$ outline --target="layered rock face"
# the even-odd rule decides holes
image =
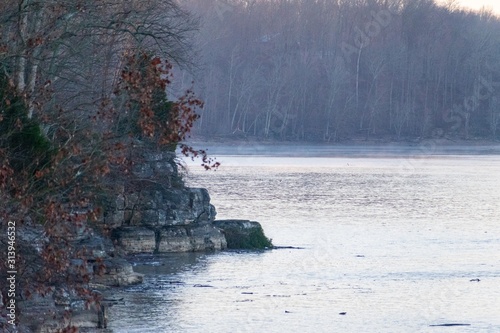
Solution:
[[[71,324],[80,328],[81,333],[87,328],[106,327],[105,309],[106,301],[100,309],[93,305],[90,309],[87,308],[85,299],[77,292],[73,285],[61,280],[50,284],[43,294],[32,293],[30,297],[18,298],[16,304],[20,312],[18,332],[41,332],[50,333],[55,332],[67,326],[69,322],[63,319],[67,310],[72,312]],[[87,287],[95,292],[107,290],[108,287],[123,286],[142,283],[143,275],[133,271],[132,265],[126,260],[120,257],[110,239],[98,233],[91,228],[76,228],[71,231],[71,236],[68,246],[74,253],[81,252],[86,254],[85,260],[76,257],[70,259],[67,274],[69,281],[78,280],[82,277],[82,267],[91,279]],[[32,278],[33,273],[42,270],[45,264],[42,258],[42,248],[52,240],[46,235],[41,225],[24,225],[17,228],[16,248],[25,263],[21,265],[22,274],[17,283],[18,290],[22,290]],[[0,296],[0,331],[3,332],[1,327],[10,327],[5,321],[4,305]],[[5,233],[0,233],[0,244],[5,244]],[[6,271],[0,271],[1,280],[6,281]],[[100,271],[100,262],[104,263],[104,269]]]
[[[201,251],[225,249],[227,245],[225,237],[220,230],[213,225],[216,213],[215,209],[210,203],[210,198],[207,190],[196,188],[186,188],[178,171],[174,152],[155,153],[142,149],[137,149],[140,155],[132,173],[127,175],[117,175],[110,181],[112,197],[101,222],[111,231],[111,239],[91,228],[75,229],[71,244],[76,249],[84,249],[88,255],[86,262],[77,258],[71,259],[70,270],[84,266],[92,278],[89,284],[90,290],[100,290],[106,294],[113,293],[108,288],[141,283],[144,276],[134,272],[132,266],[122,255],[126,254]],[[28,332],[54,332],[68,324],[61,317],[67,309],[72,311],[72,323],[83,331],[87,328],[106,327],[106,301],[100,309],[85,309],[83,299],[77,295],[72,287],[63,283],[58,285],[45,297],[34,295],[31,299],[18,303],[23,315],[22,330]],[[19,242],[23,242],[23,255],[31,260],[36,269],[41,269],[43,263],[40,257],[42,245],[50,240],[43,237],[43,228],[39,227],[19,229]],[[0,306],[5,302],[0,297]],[[3,323],[0,316],[0,330]]]
[[[131,175],[126,180],[116,185],[117,193],[103,221],[112,229],[112,240],[128,254],[145,253],[182,252],[226,249],[225,237],[213,224],[216,213],[215,207],[210,204],[210,198],[207,189],[185,187],[178,171],[174,152],[143,152]]]

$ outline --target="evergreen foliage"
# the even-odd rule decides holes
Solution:
[[[34,119],[28,119],[27,112],[27,107],[23,99],[17,96],[13,88],[9,85],[5,75],[0,75],[0,148],[5,150],[9,153],[11,166],[16,170],[21,170],[27,168],[31,168],[32,173],[39,165],[43,165],[49,162],[50,157],[54,152],[52,144],[42,132],[40,123]]]

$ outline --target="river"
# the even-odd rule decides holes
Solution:
[[[222,165],[217,172],[204,172],[189,160],[187,182],[191,187],[207,187],[220,219],[235,218],[259,221],[275,245],[300,247],[302,249],[279,249],[261,252],[236,252],[173,254],[157,256],[144,255],[133,258],[135,270],[145,274],[144,284],[119,290],[115,298],[124,298],[110,309],[110,328],[117,332],[354,332],[500,332],[500,155],[486,152],[456,155],[454,150],[444,154],[406,154],[399,151],[368,157],[364,154],[335,154],[331,151],[294,151],[292,155],[255,152],[249,155],[229,149],[216,154]],[[464,324],[460,326],[432,326],[446,324]]]

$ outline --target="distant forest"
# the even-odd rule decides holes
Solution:
[[[437,136],[449,138],[472,139],[477,138],[498,139],[500,122],[500,18],[487,11],[478,12],[466,11],[450,3],[441,7],[431,0],[198,0],[184,0],[185,7],[200,18],[201,24],[197,44],[202,63],[195,77],[196,90],[206,103],[195,133],[209,137],[232,136],[239,138],[252,137],[277,140],[342,141],[355,138],[401,140],[415,140]]]

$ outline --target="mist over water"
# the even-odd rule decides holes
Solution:
[[[202,143],[196,142],[192,143],[193,147],[206,150],[211,156],[247,156],[251,158],[258,156],[275,157],[382,157],[404,158],[412,163],[412,157],[420,156],[427,157],[431,156],[476,155],[500,155],[500,145],[490,144],[482,144],[477,146],[463,145],[442,145],[439,140],[434,140],[430,139],[419,143],[407,144],[392,143],[372,145],[350,144],[346,145],[287,143],[279,145],[274,145],[262,143],[256,143],[236,144],[231,146],[212,143]]]
[[[500,155],[436,155],[429,157],[406,154],[380,158],[352,157],[346,154],[341,157],[328,157],[331,153],[318,150],[316,157],[256,156],[238,156],[234,149],[227,148],[217,159],[223,164],[217,172],[205,172],[188,160],[189,173],[186,180],[191,187],[207,187],[220,219],[231,218],[251,219],[261,222],[267,235],[277,246],[296,246],[304,249],[285,249],[262,252],[226,252],[210,254],[178,254],[136,257],[136,270],[146,274],[145,284],[121,290],[117,297],[125,300],[111,308],[111,328],[118,332],[439,332],[500,332]],[[447,323],[463,323],[471,326],[449,327],[429,327]]]

